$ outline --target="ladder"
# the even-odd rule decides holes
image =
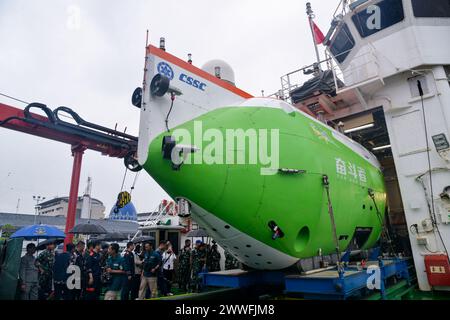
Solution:
[[[151,212],[145,221],[142,226],[139,227],[139,228],[131,240],[132,242],[139,234],[143,234],[141,228],[144,227],[153,226],[157,224],[160,219],[168,214],[167,210],[168,208],[171,204],[171,202],[168,202],[163,208],[160,204],[153,212]],[[156,216],[153,215],[154,212],[158,212]]]

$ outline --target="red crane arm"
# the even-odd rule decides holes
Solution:
[[[82,137],[76,134],[71,134],[43,126],[29,123],[15,118],[26,118],[25,117],[24,111],[20,109],[4,104],[0,103],[0,124],[8,118],[14,118],[0,126],[13,130],[52,140],[72,145],[72,146],[81,145],[87,149],[99,152],[103,155],[106,155],[112,157],[123,158],[130,152],[130,149],[117,148],[117,147],[104,143],[100,143],[94,139],[90,139],[87,137]],[[48,118],[37,114],[32,114],[33,118],[41,121],[45,123],[49,123]],[[136,146],[134,143],[131,149],[132,151],[136,151]]]
[[[72,242],[74,236],[69,232],[75,226],[76,209],[81,168],[83,154],[86,149],[97,151],[104,155],[119,158],[125,158],[125,164],[132,171],[140,170],[140,166],[134,158],[137,148],[138,138],[92,123],[87,122],[72,110],[64,106],[52,111],[44,105],[36,103],[30,104],[23,110],[4,104],[0,103],[0,126],[9,129],[56,141],[72,145],[71,151],[74,157],[69,198],[68,208],[65,231],[66,235],[65,244]],[[58,116],[58,111],[67,112],[77,124],[62,121]],[[29,112],[31,108],[39,108],[48,116],[46,117]]]

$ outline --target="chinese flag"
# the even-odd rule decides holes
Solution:
[[[319,28],[315,23],[313,20],[312,25],[313,23],[313,28],[315,43],[318,44],[322,44],[324,42],[325,38],[325,37],[322,32]]]

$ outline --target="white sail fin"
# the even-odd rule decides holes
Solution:
[[[147,160],[149,143],[157,136],[169,128],[173,128],[181,124],[217,108],[234,105],[238,105],[252,96],[229,83],[218,78],[162,50],[150,45],[147,49],[145,80],[141,109],[139,136],[138,157],[140,164],[144,164]],[[170,92],[160,97],[151,94],[150,86],[153,79],[158,73],[170,79],[170,86],[176,94],[172,110],[170,111],[172,101]]]

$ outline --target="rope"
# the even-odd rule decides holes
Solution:
[[[14,120],[23,120],[25,119],[16,116],[12,116],[12,117],[7,118],[1,121],[0,122],[0,126],[2,126],[9,122],[9,121]],[[16,98],[0,92],[0,96],[2,96],[10,99],[24,104],[29,105],[29,103],[20,99]]]
[[[394,249],[389,233],[387,230],[380,211],[379,210],[375,200],[375,195],[372,189],[369,189],[369,195],[373,202],[376,212],[378,219],[382,228],[382,240],[384,237],[385,242],[387,242],[392,254],[395,256],[397,256]]]
[[[15,101],[28,105],[29,103],[20,99],[13,97],[3,93],[0,93],[0,95]]]
[[[141,171],[140,171],[136,173],[132,186],[130,191],[130,195],[131,195],[135,187],[135,185],[139,176],[139,175]]]
[[[338,259],[338,270],[339,272],[341,268],[340,264],[341,260],[341,256],[339,246],[339,239],[338,241],[336,226],[334,217],[334,213],[331,200],[330,191],[330,184],[327,175],[323,175],[323,184],[325,188],[327,196],[328,204],[328,213],[329,213],[332,226],[333,235],[336,247],[336,251]]]
[[[124,187],[126,177],[128,169],[129,168],[125,168],[124,176],[123,179],[121,187],[120,192],[122,192]]]

